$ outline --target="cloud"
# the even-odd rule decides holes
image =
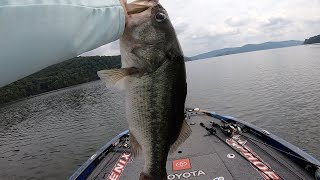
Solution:
[[[183,33],[187,29],[189,25],[187,21],[187,20],[182,17],[179,17],[175,18],[173,21],[172,19],[172,23],[174,27],[177,34],[179,34]]]
[[[278,28],[286,26],[290,24],[291,22],[290,20],[280,17],[271,17],[273,18],[269,18],[263,25],[265,27],[274,27],[272,28],[276,27]]]
[[[229,25],[230,26],[235,26],[235,27],[247,25],[250,20],[249,18],[243,17],[245,18],[241,17],[243,18],[237,17],[231,17],[225,20],[225,24]]]
[[[190,56],[220,48],[239,46],[251,43],[257,43],[269,41],[294,40],[302,40],[314,35],[319,34],[320,24],[320,18],[319,14],[320,4],[320,0],[258,0],[260,1],[244,0],[235,1],[233,0],[226,0],[222,1],[216,0],[159,0],[167,10],[178,35],[179,40],[186,56]],[[107,45],[98,50],[93,51],[88,54],[101,53],[105,55],[114,53],[118,53],[116,45]]]

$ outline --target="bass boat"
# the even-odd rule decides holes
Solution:
[[[320,180],[320,162],[312,156],[295,146],[264,129],[260,128],[245,121],[239,120],[233,117],[220,115],[214,112],[210,112],[196,108],[187,108],[185,116],[192,130],[192,135],[179,147],[177,151],[168,156],[167,165],[168,180],[182,180],[186,179],[205,180],[284,180],[302,180],[315,179]],[[68,180],[102,179],[117,180],[121,179],[125,180],[138,179],[140,173],[143,168],[144,163],[143,159],[132,159],[130,152],[129,131],[124,131],[106,144],[86,161]]]

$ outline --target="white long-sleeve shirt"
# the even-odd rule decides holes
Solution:
[[[125,25],[125,16],[124,11],[118,0],[0,0],[0,87],[1,87],[40,70],[48,66],[61,62],[118,39],[122,35]]]

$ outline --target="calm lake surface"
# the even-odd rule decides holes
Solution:
[[[306,151],[320,160],[320,140],[319,136],[320,118],[320,45],[310,45],[240,54],[202,60],[187,63],[188,85],[188,92],[187,107],[199,107],[245,120],[270,131]],[[100,81],[94,82],[28,99],[0,108],[0,179],[66,179],[86,160],[98,149],[116,135],[127,129],[127,125],[124,114],[124,101],[123,94],[113,90],[105,88]]]

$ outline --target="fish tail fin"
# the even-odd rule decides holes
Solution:
[[[181,130],[179,135],[177,139],[171,146],[169,153],[171,153],[175,152],[180,145],[191,135],[192,131],[190,127],[186,121],[185,118],[183,121]]]
[[[141,171],[139,180],[167,180],[167,173],[160,175],[150,175],[146,173],[142,172]]]

